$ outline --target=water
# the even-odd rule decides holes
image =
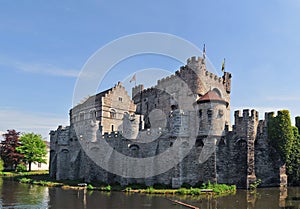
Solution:
[[[75,209],[83,208],[88,209],[94,208],[107,209],[161,209],[169,208],[172,209],[187,209],[186,207],[175,204],[168,200],[164,197],[160,196],[133,194],[127,194],[120,192],[114,192],[108,193],[96,191],[74,190],[64,190],[60,188],[52,188],[22,184],[6,179],[0,179],[0,200],[1,208],[45,208],[66,209],[70,208]],[[294,187],[282,192],[277,188],[258,189],[257,194],[250,194],[243,190],[239,190],[236,195],[232,195],[224,197],[203,199],[196,197],[190,197],[175,196],[169,197],[186,203],[194,205],[202,209],[284,209],[300,209],[300,187]]]

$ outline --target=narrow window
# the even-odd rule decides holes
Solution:
[[[199,118],[202,118],[202,110],[200,108],[199,113]]]
[[[120,97],[118,98],[121,103],[122,101],[122,97]]]
[[[208,123],[211,124],[212,120],[213,111],[210,109],[208,110],[207,111]]]
[[[220,119],[224,114],[224,112],[221,108],[218,112],[218,115]]]
[[[114,132],[114,125],[111,125],[111,132]]]
[[[80,115],[80,121],[84,120],[84,113],[80,113],[79,117]]]

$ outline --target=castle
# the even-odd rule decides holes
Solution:
[[[156,85],[145,90],[143,85],[135,86],[132,90],[132,97],[130,97],[120,82],[112,88],[90,97],[70,110],[70,126],[65,127],[59,126],[57,130],[50,132],[50,176],[58,180],[65,179],[81,179],[86,182],[99,181],[112,184],[117,183],[124,185],[139,183],[148,185],[165,184],[177,188],[184,184],[196,185],[207,181],[221,183],[234,184],[241,188],[249,188],[249,185],[258,179],[262,180],[261,186],[278,186],[287,184],[287,177],[285,173],[285,167],[276,151],[269,145],[267,133],[267,117],[263,120],[258,120],[258,111],[250,110],[236,111],[234,115],[234,126],[230,122],[231,73],[224,72],[222,78],[207,70],[205,58],[198,57],[192,57],[187,60],[187,64],[170,76],[157,81]]]

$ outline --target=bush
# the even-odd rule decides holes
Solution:
[[[178,189],[176,193],[182,195],[187,195],[189,193],[188,189],[184,188],[179,188],[181,189]]]
[[[88,190],[93,190],[95,188],[90,184],[88,184],[87,187]]]
[[[23,164],[19,164],[18,166],[17,164],[16,171],[19,172],[23,172],[27,171],[27,167]]]
[[[200,195],[201,191],[199,188],[192,188],[191,186],[190,190],[190,194],[193,195]]]
[[[107,186],[102,188],[101,190],[103,191],[107,191],[107,192],[111,191],[111,187],[112,186],[108,185]]]
[[[28,178],[22,178],[18,180],[20,181],[18,182],[23,183],[31,183],[32,180]]]

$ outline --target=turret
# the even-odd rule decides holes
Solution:
[[[225,118],[226,108],[229,104],[224,100],[221,97],[216,91],[212,90],[210,90],[203,96],[197,101],[198,109],[198,113],[200,120],[199,132],[199,136],[222,136],[224,135],[225,125]]]

